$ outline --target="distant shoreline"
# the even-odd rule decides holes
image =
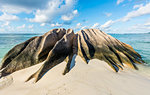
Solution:
[[[9,35],[13,34],[18,35],[25,35],[23,34],[30,35],[40,35],[44,34],[44,32],[42,33],[0,33],[0,35],[4,35],[8,34]],[[150,34],[150,32],[146,32],[148,33],[107,33],[110,34],[121,34],[123,35],[126,34],[124,35],[129,34]]]
[[[148,33],[108,33],[109,34],[120,34],[124,35],[125,34],[125,35],[130,34],[150,34],[150,32],[146,32]]]
[[[12,34],[17,35],[25,35],[23,34],[28,35],[41,35],[45,33],[0,33],[0,35],[4,35],[8,34],[9,35],[14,35]]]

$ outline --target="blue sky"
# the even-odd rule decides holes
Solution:
[[[145,33],[150,32],[150,0],[0,0],[0,33],[41,33],[46,32],[54,28],[71,28],[75,30],[76,31],[83,29],[90,28],[98,28],[108,33]]]

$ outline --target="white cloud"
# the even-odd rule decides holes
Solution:
[[[7,13],[17,14],[23,12],[27,13],[31,13],[32,11],[33,10],[22,7],[18,6],[6,5],[2,5],[0,9],[2,12]]]
[[[91,28],[99,28],[99,23],[95,23]]]
[[[78,12],[79,11],[75,10],[73,12],[74,15],[78,14]]]
[[[148,25],[138,24],[134,24],[136,25],[131,26],[128,30],[134,33],[145,33],[150,32],[150,26]]]
[[[150,26],[150,22],[148,22],[143,25],[147,26]]]
[[[81,23],[77,23],[77,24],[75,28],[75,29],[79,29],[83,26],[82,25]]]
[[[7,21],[18,20],[20,18],[15,15],[4,13],[0,16],[0,21]]]
[[[81,29],[85,29],[89,27],[88,26],[85,26],[81,27]]]
[[[125,1],[123,0],[117,0],[117,5],[118,5],[123,2]]]
[[[63,25],[61,24],[57,23],[55,24],[51,24],[51,27],[61,27]]]
[[[138,9],[135,10],[127,13],[127,15],[119,19],[113,21],[111,20],[108,21],[99,27],[101,27],[101,29],[105,29],[110,27],[112,24],[122,21],[127,21],[133,18],[144,15],[150,14],[150,3],[148,3],[144,6],[140,6],[142,5],[133,7]],[[139,29],[137,30],[142,29],[146,29],[145,30],[150,28],[150,26],[149,28],[150,23],[145,23],[144,26],[143,24],[141,28],[138,28],[135,26],[133,26],[137,28],[136,30]],[[139,25],[138,27],[140,27]],[[140,30],[142,31],[144,30]],[[140,8],[137,8],[138,7]],[[132,28],[133,30],[133,27]]]
[[[68,15],[67,17],[67,15],[63,15],[61,18],[62,20],[67,21],[74,19],[73,18],[73,16],[72,15]]]
[[[66,22],[67,20],[67,22],[71,20],[78,14],[78,10],[75,10],[75,5],[77,2],[77,0],[43,0],[45,1],[41,0],[0,0],[0,11],[4,14],[0,16],[0,21],[4,21],[17,20],[20,18],[15,15],[23,12],[28,14],[30,13],[34,15],[34,17],[32,18],[25,18],[25,20],[27,20],[31,22],[34,22],[43,23],[39,26],[45,26],[46,23],[51,23],[55,21],[55,19],[60,19],[60,18]]]
[[[7,26],[11,23],[8,21],[7,21],[3,24],[6,26]]]
[[[82,24],[81,23],[77,23],[77,26],[81,26]]]
[[[15,29],[16,28],[12,26],[8,26],[7,29],[7,31],[12,31],[10,32],[19,31]]]
[[[144,6],[140,6],[142,5],[138,6],[138,7],[140,7],[135,10],[127,13],[127,15],[119,19],[113,21],[111,20],[106,22],[105,24],[101,25],[101,28],[108,28],[113,24],[117,22],[123,21],[124,22],[136,17],[144,15],[150,14],[150,3],[148,3]],[[145,24],[145,25],[149,25],[147,24],[149,23]],[[135,7],[134,6],[134,8],[135,8]],[[137,6],[136,6],[136,7],[137,7]]]
[[[45,26],[46,24],[45,23],[41,23],[40,26]]]
[[[5,29],[4,28],[0,28],[0,32],[5,32]]]
[[[133,8],[134,9],[138,8],[143,7],[143,4],[138,4],[140,5],[134,5]]]
[[[62,15],[70,16],[68,17],[70,18],[64,17],[62,18],[66,18],[64,19],[69,20],[73,18],[73,16],[69,14],[72,13],[70,14],[76,14],[77,12],[77,10],[73,11],[74,6],[76,2],[75,0],[50,0],[48,3],[46,8],[42,9],[40,9],[36,10],[35,15],[35,17],[31,19],[28,20],[32,22],[48,23],[52,21],[53,19],[58,17]]]
[[[79,13],[77,12],[79,11],[75,10],[71,13],[66,15],[62,15],[61,18],[61,19],[65,21],[69,21],[72,20],[75,15]]]
[[[110,20],[104,23],[104,24],[100,26],[102,29],[107,28],[109,28],[115,21]]]
[[[131,19],[132,18],[144,15],[149,14],[150,14],[150,3],[149,3],[144,6],[139,7],[137,10],[129,12],[126,16],[121,19],[123,21],[127,21]]]
[[[27,26],[24,24],[22,25],[17,27],[17,29],[23,29]]]
[[[0,5],[0,10],[4,12],[11,13],[17,13],[24,12],[29,13],[33,10],[40,9],[44,9],[46,6],[47,2],[51,1],[49,0],[1,0]]]
[[[107,17],[109,17],[113,14],[111,13],[106,13],[108,12],[104,13]]]
[[[28,28],[31,29],[35,26],[32,24],[33,25],[29,25]]]
[[[1,25],[1,27],[8,26],[9,26],[10,22],[8,21],[7,21]]]

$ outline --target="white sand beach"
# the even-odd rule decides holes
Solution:
[[[42,64],[37,65],[29,68],[18,71],[12,74],[6,78],[4,80],[4,78],[0,80],[0,95],[150,95],[150,76],[147,75],[143,73],[139,73],[142,71],[141,67],[139,71],[133,70],[128,68],[124,68],[124,70],[117,73],[114,72],[108,65],[108,64],[102,61],[98,60],[95,59],[90,61],[89,64],[85,64],[81,59],[80,57],[77,57],[75,66],[73,67],[71,71],[64,76],[62,74],[66,64],[65,62],[62,63],[53,68],[44,75],[43,78],[36,83],[33,83],[33,80],[30,81],[26,83],[24,81],[39,68]]]

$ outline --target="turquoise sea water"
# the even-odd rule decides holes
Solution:
[[[149,33],[145,34],[147,33],[143,34],[111,34],[111,35],[119,40],[132,46],[135,50],[136,51],[141,55],[143,59],[146,63],[150,64],[150,33],[148,34]]]
[[[145,62],[150,64],[150,34],[109,34],[121,41],[130,45],[140,54],[141,54]],[[28,39],[34,36],[38,36],[41,34],[0,34],[0,61],[4,56],[11,48],[20,43],[23,42]]]
[[[40,35],[41,34],[0,34],[0,62],[1,60],[8,51],[16,45],[27,40],[28,39],[32,37]]]

